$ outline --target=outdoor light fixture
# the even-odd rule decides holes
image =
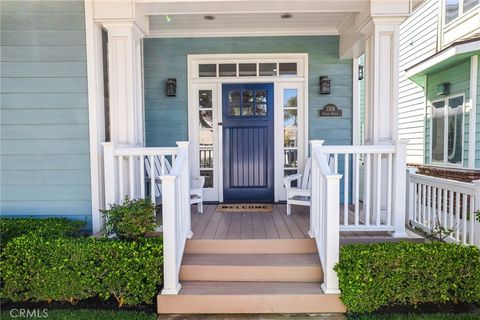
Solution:
[[[167,97],[175,97],[176,95],[176,79],[174,78],[169,78],[166,82],[166,88],[165,93]]]
[[[450,83],[446,82],[442,83],[440,83],[437,87],[437,95],[445,95],[449,94],[450,90]]]
[[[283,14],[281,15],[281,19],[288,19],[292,18],[292,14],[288,13]]]
[[[203,18],[208,21],[214,20],[216,18],[214,16],[210,15],[205,15]]]
[[[327,76],[321,76],[319,77],[320,85],[320,94],[330,94],[331,92],[331,80],[327,78],[329,77]]]
[[[359,65],[358,68],[358,80],[363,80],[364,78],[364,67],[363,65]]]

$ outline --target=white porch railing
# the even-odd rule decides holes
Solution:
[[[356,146],[321,146],[321,152],[325,154],[333,173],[343,172],[343,209],[341,213],[340,231],[380,231],[393,232],[393,236],[402,237],[406,236],[405,225],[405,172],[406,168],[405,151],[405,144],[400,142],[396,145],[378,146],[374,145]]]
[[[328,165],[327,160],[321,149],[322,141],[312,141],[312,148],[311,152],[312,160],[312,185],[310,217],[310,236],[315,238],[324,274],[324,281],[322,288],[325,293],[339,293],[338,278],[333,268],[339,260],[339,222],[340,196],[340,183],[341,175],[333,173]]]
[[[443,232],[444,241],[480,246],[480,223],[476,221],[475,212],[480,209],[480,180],[469,183],[422,175],[415,173],[415,169],[409,169],[408,176],[409,183],[408,190],[408,195],[409,201],[408,205],[409,219],[414,227],[418,227],[427,232],[438,231],[443,228],[445,231],[449,229],[453,232]]]
[[[180,291],[179,273],[186,241],[186,239],[192,237],[190,208],[189,142],[177,142],[178,147],[168,148],[117,147],[110,143],[104,143],[105,199],[105,207],[114,203],[120,203],[127,194],[131,199],[147,197],[147,185],[150,189],[149,194],[153,203],[157,204],[156,195],[161,195],[164,251],[164,288],[161,294],[176,294]]]

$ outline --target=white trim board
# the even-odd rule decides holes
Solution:
[[[222,122],[222,83],[274,83],[274,109],[275,153],[274,157],[275,165],[274,181],[275,191],[274,198],[275,202],[285,200],[286,196],[283,191],[283,157],[277,150],[283,150],[283,108],[280,91],[287,87],[299,90],[298,95],[299,99],[298,130],[299,134],[298,140],[301,144],[298,149],[298,171],[302,173],[304,160],[308,157],[308,53],[270,53],[268,54],[222,54],[188,55],[188,103],[189,113],[188,126],[189,138],[192,142],[191,175],[199,175],[199,169],[198,125],[198,117],[197,94],[198,90],[204,88],[213,91],[214,99],[217,103],[213,106],[214,140],[214,164],[216,188],[204,191],[206,201],[223,201],[223,171],[222,148],[223,144],[222,127],[217,124]],[[267,62],[297,62],[297,76],[291,77],[283,77],[279,76],[273,77],[258,76],[252,77],[218,77],[198,77],[198,63],[241,63],[254,61],[258,63]]]
[[[476,156],[476,131],[477,103],[478,74],[478,55],[471,56],[470,65],[470,98],[469,105],[470,103],[469,120],[469,128],[468,147],[469,145],[468,154],[468,168],[473,169],[475,168]]]

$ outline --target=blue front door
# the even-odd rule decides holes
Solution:
[[[222,111],[223,125],[223,160],[224,202],[251,202],[255,201],[270,202],[274,201],[274,155],[273,84],[224,84],[222,89],[223,99]]]

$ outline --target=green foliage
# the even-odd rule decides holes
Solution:
[[[129,242],[114,240],[86,238],[69,238],[47,239],[32,235],[28,235],[13,239],[4,249],[0,263],[3,284],[0,297],[14,301],[67,301],[74,303],[79,300],[97,296],[105,300],[113,296],[117,299],[119,306],[146,303],[151,303],[156,294],[161,283],[163,258],[162,238],[152,238]]]
[[[81,228],[85,226],[85,221],[77,221],[64,218],[0,218],[0,227],[1,243],[5,245],[14,238],[27,234],[34,234],[39,236],[48,238],[69,237],[78,236]]]
[[[66,310],[53,310],[47,309],[45,311],[48,319],[51,320],[117,320],[155,320],[157,315],[155,314],[148,314],[143,312],[127,311],[120,310],[116,311],[106,310],[83,310],[85,309],[74,310],[70,309]],[[2,311],[0,314],[0,319],[21,319],[17,310],[11,311]],[[43,308],[40,308],[40,312],[42,312]]]
[[[355,315],[351,315],[347,317],[347,319],[358,320],[476,320],[480,319],[480,314],[468,313],[459,314],[447,313],[425,314],[415,314],[392,314],[370,315],[361,315],[359,316]]]
[[[155,207],[149,199],[142,199],[130,200],[128,196],[126,196],[122,204],[112,204],[108,210],[101,210],[106,220],[105,229],[107,235],[116,235],[119,239],[135,240],[150,232],[153,232],[157,226],[155,218]]]
[[[335,268],[338,275],[342,299],[349,311],[356,313],[372,312],[384,306],[405,305],[415,305],[423,303],[463,303],[480,302],[480,250],[472,246],[464,246],[440,242],[424,243],[426,244],[402,243],[364,244],[341,247],[340,261]]]
[[[475,212],[477,221],[480,222],[480,210],[479,210]]]

